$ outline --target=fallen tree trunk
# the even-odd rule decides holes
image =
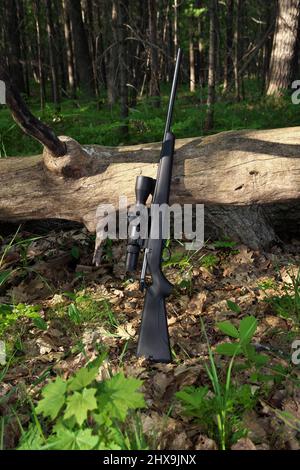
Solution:
[[[272,130],[227,132],[208,137],[177,140],[171,192],[171,203],[203,203],[205,207],[205,237],[228,237],[241,241],[254,249],[267,248],[286,233],[299,234],[300,220],[300,127]],[[160,144],[145,144],[121,147],[81,146],[75,141],[66,137],[59,137],[66,145],[66,155],[56,158],[46,147],[42,156],[0,159],[0,221],[17,221],[59,218],[81,222],[92,232],[96,227],[96,209],[99,204],[111,203],[117,207],[120,195],[127,196],[129,204],[134,203],[134,189],[136,175],[156,176]]]

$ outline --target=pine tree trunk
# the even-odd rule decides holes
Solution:
[[[193,29],[193,25],[192,18],[190,18],[189,27],[189,72],[190,72],[189,76],[190,90],[191,92],[195,92],[196,87],[195,66],[194,44]]]
[[[67,67],[68,87],[71,93],[71,97],[74,98],[76,97],[76,79],[75,75],[74,54],[72,40],[71,25],[66,3],[66,0],[62,0],[63,4],[64,20],[64,33],[65,43],[67,62]]]
[[[95,38],[94,23],[94,17],[93,2],[90,0],[85,0],[85,20],[88,40],[90,55],[92,63],[93,78],[95,89],[95,93],[98,98],[99,93],[98,80],[97,67],[95,54],[96,50]]]
[[[25,91],[25,85],[24,81],[23,70],[20,59],[21,59],[21,53],[20,36],[18,20],[17,13],[17,9],[16,0],[5,0],[4,7],[5,5],[5,13],[6,17],[0,21],[6,21],[6,32],[7,36],[6,39],[8,59],[9,68],[10,74],[14,81],[14,82],[20,91]]]
[[[86,94],[92,97],[95,95],[95,91],[91,59],[88,44],[86,33],[83,22],[82,15],[81,4],[80,0],[67,0],[68,12],[70,16],[70,20],[72,25],[72,30],[75,50],[77,70],[79,78],[79,86]]]
[[[153,106],[157,108],[160,107],[160,96],[159,73],[159,62],[157,44],[157,13],[156,2],[152,0],[148,0],[149,22],[149,30],[150,52],[150,77],[149,92],[149,96],[153,98]]]
[[[118,97],[118,79],[117,75],[118,57],[118,30],[117,19],[118,15],[117,10],[117,0],[109,0],[109,8],[103,12],[104,17],[104,21],[105,43],[107,50],[105,56],[106,69],[107,87],[107,97],[109,105],[114,105]]]
[[[54,47],[54,51],[57,57],[57,63],[58,73],[61,85],[61,89],[64,96],[68,97],[67,89],[68,85],[67,74],[67,65],[65,45],[63,29],[64,28],[63,15],[63,9],[62,5],[61,0],[54,0],[53,9],[58,19],[54,23],[54,32],[55,36]]]
[[[268,82],[267,95],[280,95],[290,88],[291,77],[293,60],[297,38],[297,28],[298,28],[300,0],[278,0],[278,12],[272,50],[269,78]]]
[[[176,61],[176,57],[178,46],[178,8],[179,10],[178,0],[174,0],[174,58]]]
[[[52,98],[56,108],[58,111],[60,108],[60,88],[58,68],[57,57],[54,44],[55,32],[54,28],[52,7],[51,0],[46,0],[46,9],[47,29],[48,45],[50,65],[51,78],[52,92]]]
[[[198,73],[197,71],[198,79],[199,83],[201,87],[204,87],[206,82],[206,70],[205,49],[203,35],[203,23],[201,18],[199,16],[197,23],[198,40],[197,67]]]
[[[128,124],[127,120],[128,116],[128,99],[127,76],[127,58],[128,60],[126,37],[126,26],[128,10],[128,4],[127,0],[123,0],[118,3],[117,10],[118,32],[118,47],[119,69],[120,97],[120,103],[121,119],[123,122],[120,130],[125,137],[128,133]]]
[[[16,5],[17,3],[17,9],[19,29],[20,40],[20,44],[21,58],[23,65],[23,71],[25,90],[27,96],[30,96],[30,81],[29,77],[30,73],[30,66],[28,58],[27,36],[26,31],[26,17],[24,7],[24,0],[17,0]]]
[[[224,66],[224,84],[223,86],[224,92],[227,92],[233,77],[233,59],[232,61],[233,53],[233,29],[234,7],[234,0],[227,0],[227,4],[226,27],[226,44]]]
[[[214,112],[215,96],[216,74],[216,0],[210,0],[209,7],[210,26],[209,35],[209,51],[208,88],[207,109],[205,125],[205,130],[208,131],[212,129],[214,125]]]
[[[235,28],[234,43],[234,64],[235,86],[235,91],[236,101],[240,101],[242,98],[242,77],[240,73],[241,62],[242,56],[242,33],[241,35],[242,27],[242,18],[243,6],[244,0],[237,0],[236,24]]]
[[[35,18],[36,36],[38,59],[38,68],[39,82],[40,104],[41,110],[43,110],[45,106],[46,99],[46,95],[45,78],[43,67],[43,51],[41,35],[41,27],[40,23],[41,19],[40,8],[40,0],[34,0],[33,5],[34,16]]]
[[[264,15],[266,26],[266,34],[267,36],[263,46],[262,52],[263,60],[263,64],[261,72],[262,84],[262,94],[264,94],[266,89],[267,79],[269,75],[270,62],[271,58],[273,38],[274,34],[274,29],[273,24],[275,23],[276,13],[274,3],[267,3],[264,10]]]

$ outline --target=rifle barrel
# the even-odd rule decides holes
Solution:
[[[174,104],[175,99],[179,73],[182,54],[182,50],[179,47],[177,54],[175,68],[172,86],[170,97],[168,110],[164,135],[164,140],[166,139],[166,135],[170,131],[172,120]]]

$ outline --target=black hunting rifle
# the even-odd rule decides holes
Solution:
[[[140,280],[140,287],[142,291],[146,288],[146,292],[143,311],[137,351],[137,356],[143,356],[157,362],[171,362],[171,355],[165,303],[166,297],[170,295],[173,286],[166,278],[162,272],[162,257],[164,246],[162,217],[159,217],[158,222],[150,224],[148,238],[143,239],[137,234],[139,230],[138,225],[130,227],[129,239],[127,248],[126,271],[131,272],[136,271],[140,249],[144,249],[144,257]],[[174,153],[175,137],[171,130],[171,125],[182,53],[179,48],[177,56],[164,134],[157,176],[157,180],[144,176],[137,176],[135,189],[136,197],[136,208],[140,205],[145,206],[151,193],[152,197],[151,204],[157,207],[169,203],[169,197]],[[151,285],[146,285],[145,278],[147,273],[151,275],[152,281]],[[134,218],[129,213],[129,222]]]

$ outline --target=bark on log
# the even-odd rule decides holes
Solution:
[[[171,203],[205,203],[205,237],[220,237],[225,235],[241,241],[254,249],[267,248],[286,232],[299,236],[300,226],[300,127],[272,130],[228,132],[202,138],[181,139],[177,141],[171,193]],[[69,137],[59,137],[67,146],[67,155],[56,158],[45,148],[44,154],[31,157],[0,159],[0,220],[9,221],[60,218],[84,223],[91,232],[95,230],[97,205],[107,203],[118,205],[119,195],[127,196],[129,204],[134,203],[135,177],[140,174],[155,177],[161,144],[145,144],[113,148],[92,145],[82,147]]]

